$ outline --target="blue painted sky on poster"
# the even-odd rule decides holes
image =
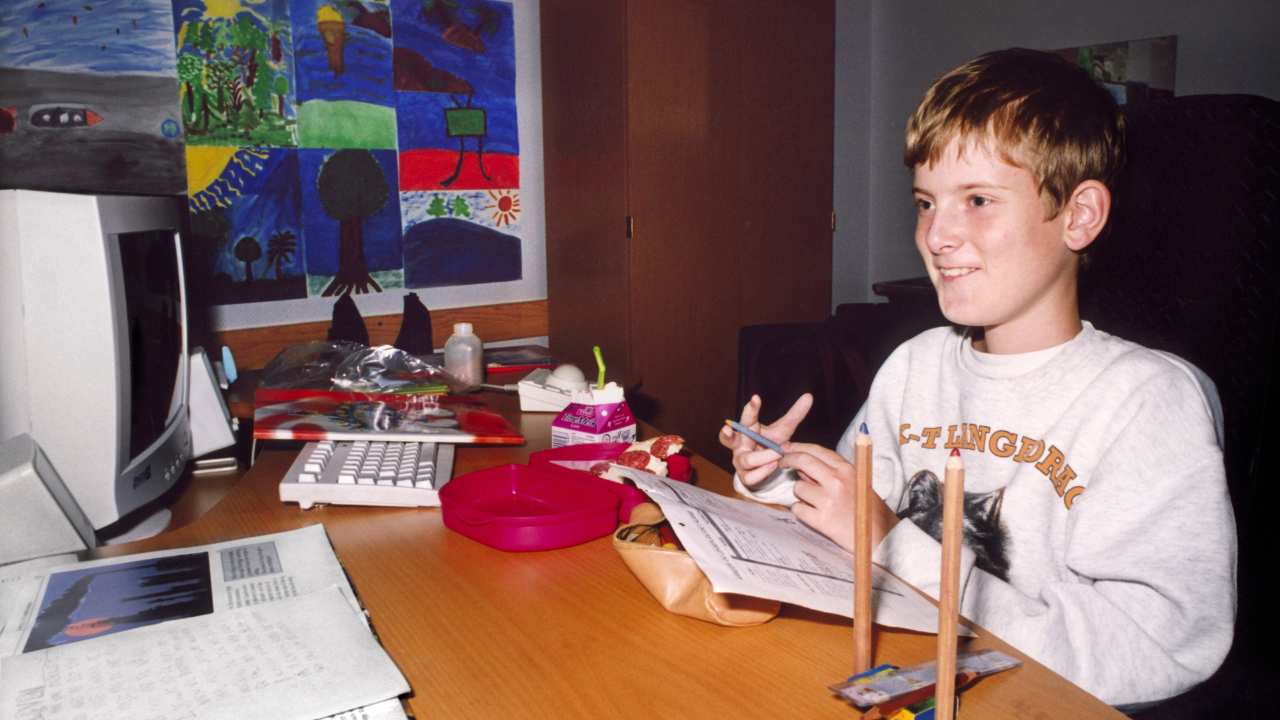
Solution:
[[[169,0],[95,0],[88,2],[65,0],[3,0],[0,4],[0,66],[59,71],[172,76],[177,72],[173,41],[173,18]]]
[[[298,151],[302,193],[303,221],[306,251],[306,267],[309,275],[330,276],[338,272],[339,237],[340,223],[327,214],[320,199],[317,183],[321,165],[335,150],[303,149]],[[395,150],[370,150],[384,174],[388,190],[387,202],[374,214],[363,220],[364,255],[370,272],[400,269],[403,265],[399,201],[397,186],[397,159]]]
[[[518,130],[516,122],[515,87],[516,79],[513,10],[510,3],[487,0],[461,0],[459,18],[465,22],[475,22],[471,8],[485,6],[501,19],[496,32],[482,35],[486,51],[482,54],[451,45],[443,40],[441,29],[428,23],[422,16],[422,0],[391,0],[394,45],[418,52],[434,66],[464,78],[475,90],[471,106],[486,109],[488,124],[485,151],[518,154]],[[456,149],[456,139],[447,138],[444,126],[444,109],[457,106],[454,96],[435,93],[400,92],[396,94],[398,117],[413,119],[399,122],[399,146],[401,150],[428,148]],[[458,97],[464,105],[467,99]]]

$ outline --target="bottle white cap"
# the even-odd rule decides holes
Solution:
[[[453,329],[455,334],[462,335],[469,335],[473,334],[473,325],[468,322],[460,322],[454,324]]]

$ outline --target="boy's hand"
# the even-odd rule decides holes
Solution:
[[[798,519],[834,541],[850,552],[854,551],[855,504],[854,500],[855,472],[854,465],[835,451],[816,445],[805,443],[796,443],[789,446],[779,465],[799,472],[804,479],[796,483],[793,491],[798,501],[790,509]],[[873,548],[878,545],[898,521],[897,517],[876,493],[872,491],[870,513]]]
[[[719,441],[733,452],[732,465],[746,487],[753,488],[765,480],[778,466],[779,455],[772,450],[762,447],[744,434],[736,432],[727,425],[720,430]],[[759,413],[762,401],[758,395],[753,395],[743,409],[739,422],[780,444],[787,443],[812,406],[813,396],[805,392],[795,402],[785,415],[770,425],[764,426],[759,423]]]

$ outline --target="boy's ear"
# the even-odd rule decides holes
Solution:
[[[1069,248],[1077,253],[1084,250],[1101,232],[1105,226],[1109,215],[1111,200],[1110,190],[1101,182],[1096,180],[1086,180],[1079,184],[1072,193],[1065,208],[1067,215],[1067,221],[1064,228],[1065,240]]]

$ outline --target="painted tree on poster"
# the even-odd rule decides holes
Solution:
[[[370,274],[364,251],[363,222],[365,218],[378,212],[386,203],[390,195],[390,189],[374,156],[366,150],[340,150],[332,155],[322,166],[317,181],[318,194],[326,213],[340,223],[339,240],[339,266],[337,274],[323,292],[324,296],[381,291],[381,287]]]

